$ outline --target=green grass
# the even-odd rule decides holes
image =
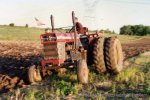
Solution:
[[[41,39],[40,38],[40,34],[44,33],[44,29],[36,28],[31,28],[33,27],[27,28],[19,26],[16,26],[12,27],[8,26],[0,25],[0,39],[3,40],[35,40],[33,41]],[[117,35],[120,40],[124,42],[127,41],[134,40],[142,38],[141,36],[135,36],[121,35]],[[108,36],[116,36],[116,34],[105,34],[106,38]],[[66,32],[63,30],[59,30],[57,31]],[[149,37],[148,35],[147,37]]]
[[[111,34],[105,34],[106,37],[115,36],[117,36],[121,42],[133,41],[134,40],[140,39],[144,37],[150,37],[148,36],[133,36],[125,35]]]
[[[133,59],[135,63],[138,64],[142,64],[149,63],[150,61],[150,57],[146,57],[142,55],[140,55],[140,56],[136,58],[132,58],[132,61]]]
[[[119,35],[118,37],[122,42],[131,41],[143,38],[142,36],[135,36],[123,35]]]
[[[125,92],[125,88],[127,90],[126,92],[130,91],[129,90],[134,93],[139,93],[137,92],[144,94],[146,94],[150,96],[150,77],[149,79],[150,75],[150,57],[146,57],[142,55],[139,55],[139,56],[129,59],[129,60],[131,64],[126,68],[118,75],[115,78],[115,80],[122,92]],[[139,85],[142,85],[143,87],[143,89],[141,90],[139,90]]]
[[[78,100],[78,99],[83,100],[85,99],[98,100],[106,99],[106,95],[103,94],[107,92],[110,99],[114,99],[114,96],[110,94],[127,94],[129,95],[125,98],[127,99],[131,98],[133,99],[137,99],[137,96],[133,96],[132,94],[144,94],[150,97],[150,57],[146,57],[142,55],[139,55],[139,56],[129,59],[130,62],[133,62],[130,65],[123,69],[123,71],[119,74],[115,76],[116,75],[112,75],[106,74],[104,75],[96,73],[92,68],[90,68],[89,79],[89,83],[85,85],[83,84],[78,83],[76,74],[76,70],[71,69],[71,70],[68,69],[66,73],[60,74],[62,73],[56,74],[54,74],[45,78],[43,82],[44,82],[44,84],[32,86],[25,88],[20,89],[20,93],[25,95],[25,99],[27,100],[28,99],[32,100],[36,99],[37,100],[41,100],[53,98],[53,100],[58,99],[62,99],[62,100],[67,97],[66,96],[70,95],[75,97]],[[110,83],[112,84],[108,86],[106,83],[111,82]],[[139,87],[142,86],[140,90]],[[103,85],[100,85],[98,84],[102,84]],[[101,83],[105,83],[106,84],[104,84]]]
[[[7,26],[0,26],[0,40],[40,40],[40,34],[44,33],[44,29],[35,28],[31,28],[19,27],[20,26],[16,27],[18,26],[13,27]]]

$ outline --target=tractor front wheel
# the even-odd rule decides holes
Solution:
[[[88,83],[88,75],[89,71],[86,60],[84,59],[82,59],[78,61],[77,64],[77,78],[80,83],[84,84]]]
[[[40,68],[38,67],[36,68],[34,64],[33,66],[29,67],[27,74],[28,74],[28,82],[31,84],[33,84],[37,82],[42,80],[40,72]]]

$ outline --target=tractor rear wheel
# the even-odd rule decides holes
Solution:
[[[106,73],[107,70],[106,69],[104,59],[104,37],[98,37],[100,38],[96,38],[95,43],[93,45],[93,61],[97,71],[100,73]]]
[[[31,84],[33,84],[37,82],[42,80],[39,67],[37,69],[34,64],[33,66],[29,67],[27,74],[28,74],[28,82]]]
[[[122,70],[123,66],[123,54],[121,44],[118,38],[114,37],[108,37],[110,38],[106,38],[105,41],[104,52],[105,50],[104,54],[105,52],[105,64],[110,73],[115,74],[117,74]]]

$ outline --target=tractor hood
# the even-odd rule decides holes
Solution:
[[[41,34],[41,38],[40,36],[42,44],[44,43],[51,42],[73,42],[74,40],[74,33],[62,33],[57,32],[53,32],[49,33]],[[79,41],[80,37],[77,33],[77,41]]]

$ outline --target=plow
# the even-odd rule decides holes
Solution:
[[[77,72],[77,78],[79,82],[84,84],[89,82],[88,81],[89,66],[95,67],[92,69],[94,69],[99,73],[103,73],[118,74],[123,68],[123,54],[121,44],[118,38],[116,37],[104,37],[101,32],[100,34],[99,32],[93,33],[89,33],[88,28],[84,27],[83,28],[83,32],[82,34],[77,31],[75,20],[75,14],[76,13],[72,12],[72,18],[73,26],[74,28],[70,30],[71,31],[65,33],[63,32],[58,32],[55,30],[54,23],[54,18],[52,14],[50,18],[51,20],[51,27],[52,25],[51,32],[48,28],[45,32],[45,33],[40,35],[41,43],[43,47],[43,57],[41,61],[41,66],[32,66],[28,69],[27,73],[29,83],[33,83],[43,80],[41,79],[47,75],[49,75],[54,71],[59,70],[61,71],[71,67],[69,66],[75,67]]]

